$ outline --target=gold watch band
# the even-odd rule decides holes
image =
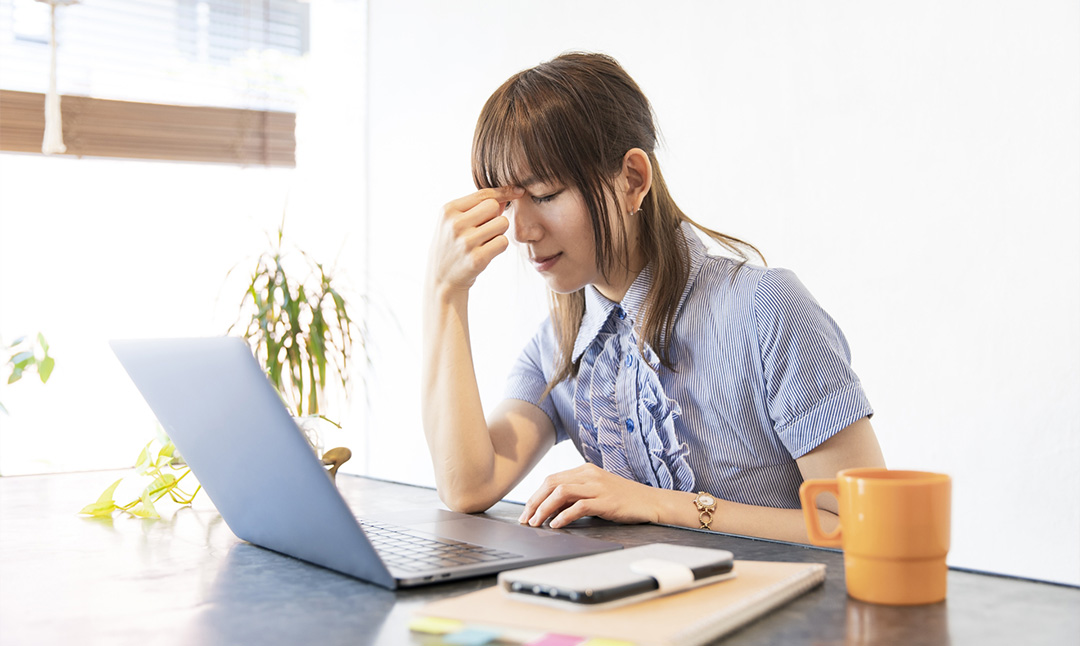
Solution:
[[[711,523],[713,520],[716,507],[716,498],[707,492],[699,491],[694,503],[699,513],[700,529],[704,529],[711,530]]]

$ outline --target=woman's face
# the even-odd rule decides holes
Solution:
[[[598,265],[592,222],[581,191],[574,187],[527,179],[522,184],[526,194],[510,203],[505,213],[511,219],[511,235],[521,246],[531,264],[544,278],[550,289],[558,293],[572,293],[591,283],[606,297],[617,302],[621,300],[640,269],[634,262],[629,263],[634,272],[615,270],[606,281]],[[636,231],[628,230],[627,234],[632,246],[636,247]],[[609,198],[609,213],[619,213],[619,207]]]

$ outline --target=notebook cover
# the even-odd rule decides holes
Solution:
[[[582,612],[555,609],[509,598],[496,586],[429,604],[416,611],[417,616],[460,620],[466,623],[491,624],[543,632],[557,629],[558,633],[583,637],[615,639],[643,645],[684,645],[703,644],[723,636],[812,589],[825,580],[825,564],[747,561],[735,560],[736,578],[691,590],[609,610]]]

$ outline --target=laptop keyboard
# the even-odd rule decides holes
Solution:
[[[358,519],[369,540],[387,565],[398,569],[415,572],[439,568],[444,568],[507,560],[521,557],[521,555],[496,549],[417,532],[401,526]]]

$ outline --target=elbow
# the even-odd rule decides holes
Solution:
[[[485,512],[498,500],[474,491],[454,491],[447,487],[438,487],[438,496],[445,506],[452,511],[469,514]]]

